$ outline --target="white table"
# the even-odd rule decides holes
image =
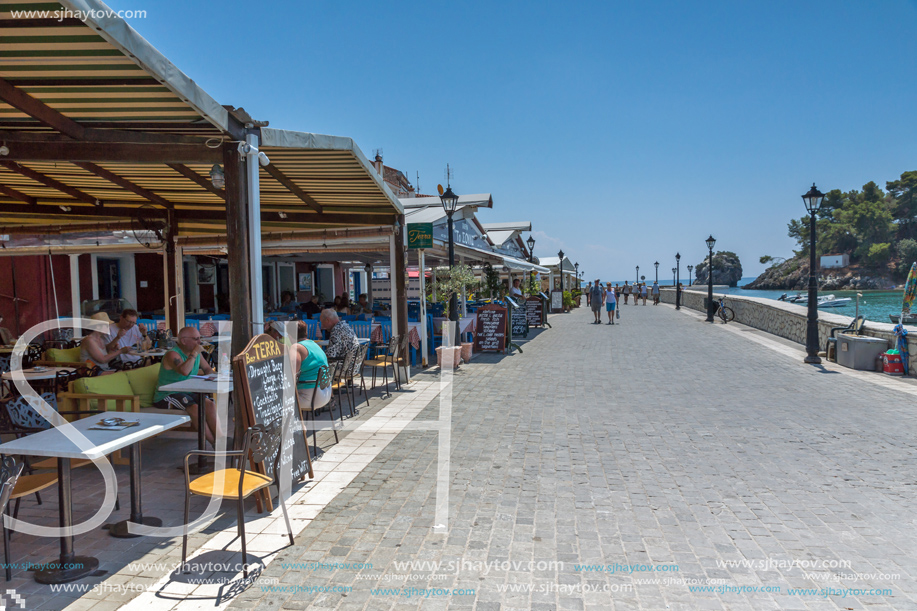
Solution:
[[[328,346],[331,340],[314,340],[316,344],[324,348]],[[359,344],[368,344],[371,340],[368,338],[357,338]]]
[[[190,377],[185,380],[158,387],[160,391],[193,393],[198,395],[198,449],[206,452],[205,430],[206,424],[205,401],[204,394],[219,394],[222,390],[221,385],[225,379],[230,393],[232,389],[232,376],[218,378],[214,373],[213,377],[218,379],[211,380],[198,377]],[[197,464],[191,466],[191,473],[197,475],[207,471],[206,459],[204,455],[199,455]]]
[[[58,484],[60,508],[60,527],[65,528],[72,526],[72,506],[71,459],[94,459],[102,457],[130,445],[131,514],[130,523],[161,526],[161,519],[142,516],[140,475],[141,471],[140,442],[188,422],[190,417],[180,414],[153,414],[138,412],[108,412],[103,415],[95,415],[78,420],[71,424],[92,444],[84,451],[60,429],[53,428],[0,445],[0,454],[51,457],[58,458]],[[73,535],[61,537],[61,552],[59,563],[51,563],[58,568],[48,568],[33,574],[37,582],[47,584],[54,584],[70,582],[91,574],[98,568],[99,560],[93,557],[75,555],[73,548]],[[139,421],[140,425],[119,431],[89,430],[103,419],[110,417],[120,417],[129,421]],[[128,521],[112,525],[112,535],[118,528],[128,532]],[[62,568],[69,565],[76,568]]]
[[[40,371],[36,371],[33,369],[21,370],[26,380],[46,380],[56,378],[57,372],[64,371],[68,373],[72,372],[76,369],[69,367],[45,367]],[[13,372],[5,372],[0,377],[4,380],[9,381],[13,380]]]

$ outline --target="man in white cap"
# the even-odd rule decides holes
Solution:
[[[600,279],[596,279],[594,284],[591,289],[590,298],[590,305],[595,317],[594,324],[601,324],[601,309],[605,299],[604,291],[603,291]]]

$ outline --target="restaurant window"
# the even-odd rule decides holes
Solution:
[[[119,259],[97,258],[97,271],[99,286],[99,299],[116,299],[121,297],[121,288],[120,263]]]

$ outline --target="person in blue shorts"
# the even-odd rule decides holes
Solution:
[[[610,282],[608,282],[605,294],[605,298],[606,310],[609,322],[606,324],[615,325],[614,320],[616,305],[617,305],[615,291]]]

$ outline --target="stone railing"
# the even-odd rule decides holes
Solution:
[[[806,345],[807,307],[769,299],[736,295],[725,295],[725,303],[736,312],[736,322]],[[824,350],[832,328],[848,326],[854,318],[819,310],[819,318],[818,322],[820,350]],[[867,321],[862,334],[887,340],[889,348],[895,345],[896,340],[893,330],[894,324]],[[690,309],[705,312],[704,304],[707,294],[706,290],[682,290],[681,305]],[[908,326],[909,354],[917,356],[917,328]],[[675,291],[670,288],[661,290],[661,301],[671,304],[675,304]],[[917,375],[917,358],[911,358],[909,365],[909,373]],[[714,299],[724,296],[714,290]]]

